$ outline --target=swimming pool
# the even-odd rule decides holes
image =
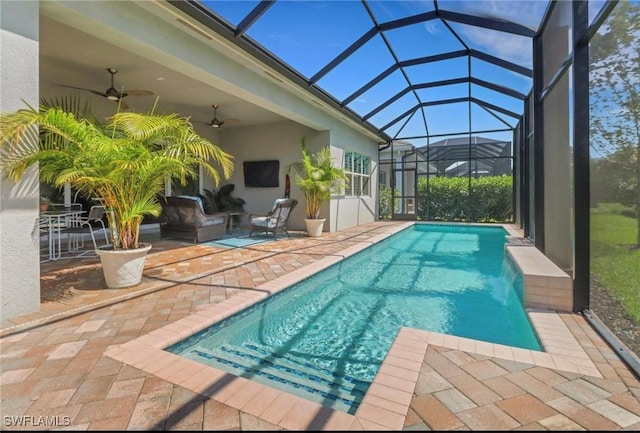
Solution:
[[[268,385],[349,413],[354,413],[400,328],[406,326],[540,351],[540,346],[522,305],[522,278],[503,251],[507,233],[503,228],[436,224],[417,224],[311,277],[306,280],[165,350]]]

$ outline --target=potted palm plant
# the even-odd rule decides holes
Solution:
[[[335,165],[329,147],[324,147],[314,153],[310,153],[306,147],[306,140],[302,138],[302,159],[290,165],[288,169],[288,173],[292,170],[296,171],[295,183],[304,193],[306,217],[305,221],[307,236],[321,236],[326,218],[320,218],[321,206],[331,198],[331,194],[338,193],[343,187],[348,179],[345,170]]]
[[[111,246],[98,249],[107,285],[111,288],[131,287],[140,283],[145,258],[152,245],[139,241],[140,225],[145,215],[159,216],[162,208],[158,197],[162,196],[167,175],[185,185],[188,180],[197,177],[199,164],[218,184],[221,174],[228,179],[233,171],[232,157],[217,146],[196,134],[188,119],[175,114],[156,114],[156,104],[148,114],[118,111],[104,122],[98,121],[86,107],[79,109],[80,103],[60,104],[43,101],[39,109],[30,107],[0,116],[0,170],[15,181],[19,180],[27,168],[38,162],[41,179],[59,188],[67,183],[87,197],[98,197],[105,208],[110,230]],[[134,266],[132,270],[125,269],[130,265]]]

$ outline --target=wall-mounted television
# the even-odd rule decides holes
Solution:
[[[260,188],[279,187],[279,160],[262,160],[258,161],[243,161],[244,175],[244,181],[245,187],[252,188]]]

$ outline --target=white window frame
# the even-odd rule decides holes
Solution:
[[[371,197],[371,186],[370,182],[371,178],[371,158],[368,156],[354,151],[344,150],[344,169],[348,179],[344,193],[345,197]],[[359,157],[361,164],[356,164]],[[359,182],[356,181],[358,178]]]

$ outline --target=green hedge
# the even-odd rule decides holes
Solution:
[[[475,222],[512,222],[512,177],[505,175],[500,176],[488,176],[475,179],[471,179],[471,191],[468,178],[454,177],[449,178],[443,177],[432,178],[428,180],[429,190],[427,190],[427,178],[420,178],[418,183],[417,216],[419,220],[462,221]],[[392,218],[392,192],[390,187],[380,185],[379,219],[388,219]],[[400,200],[396,199],[396,206]],[[397,189],[395,195],[399,195]]]
[[[379,188],[379,219],[387,220],[392,218],[393,205],[392,202],[392,189],[389,187],[381,184]],[[396,188],[395,194],[396,196],[399,194]],[[396,199],[396,205],[399,201],[399,199]]]
[[[505,175],[501,176],[489,176],[471,179],[455,177],[420,178],[418,184],[418,201],[417,205],[418,219],[431,220],[481,222],[512,222],[512,177]]]

